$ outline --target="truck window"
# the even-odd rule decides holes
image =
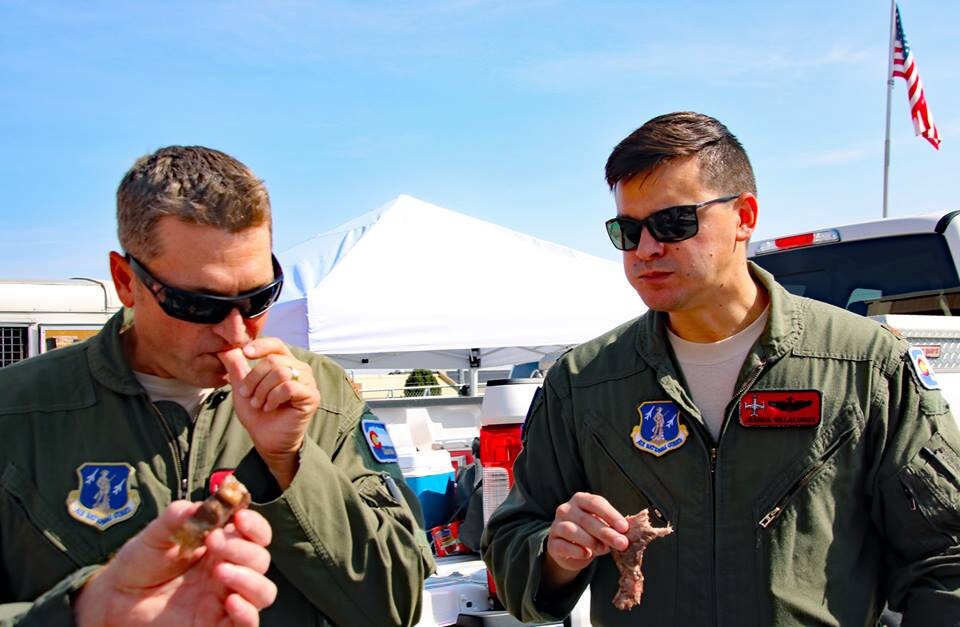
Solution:
[[[929,233],[844,242],[790,250],[754,257],[753,261],[773,274],[789,291],[861,313],[866,311],[865,301],[893,295],[955,289],[960,287],[960,280],[944,238],[937,233]]]

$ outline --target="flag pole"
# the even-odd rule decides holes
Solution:
[[[890,34],[889,39],[886,102],[886,117],[885,130],[884,153],[883,194],[882,217],[886,218],[888,214],[888,186],[889,180],[890,146],[891,106],[892,93],[894,85],[893,68],[893,59],[896,22],[896,0],[891,0]]]

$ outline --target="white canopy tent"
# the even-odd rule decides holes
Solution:
[[[380,208],[278,254],[286,279],[282,295],[270,314],[264,333],[329,356],[347,368],[475,368],[529,362],[586,340],[642,313],[646,308],[624,278],[620,264],[548,242],[403,195]]]

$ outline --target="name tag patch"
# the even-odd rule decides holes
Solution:
[[[376,460],[381,463],[398,462],[398,455],[385,424],[379,421],[367,419],[361,422],[364,436],[373,455]]]
[[[741,398],[738,408],[740,424],[746,427],[810,427],[819,425],[821,420],[821,392],[817,390],[795,390],[773,391],[750,391]]]

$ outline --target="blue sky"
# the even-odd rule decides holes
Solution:
[[[232,153],[266,181],[274,203],[276,249],[282,250],[381,205],[402,193],[607,258],[620,259],[603,234],[602,221],[615,212],[601,172],[609,151],[624,136],[654,115],[676,110],[697,110],[720,118],[744,142],[756,168],[761,206],[758,238],[880,216],[889,6],[884,0],[823,3],[730,1],[614,2],[423,0],[416,2],[59,2],[0,0],[0,175],[4,194],[0,279],[107,277],[107,251],[116,247],[113,200],[117,182],[137,157],[167,144],[204,144]],[[933,115],[944,139],[939,153],[913,133],[903,81],[898,80],[893,94],[891,216],[960,208],[952,182],[960,169],[960,2],[904,0],[900,9]]]

